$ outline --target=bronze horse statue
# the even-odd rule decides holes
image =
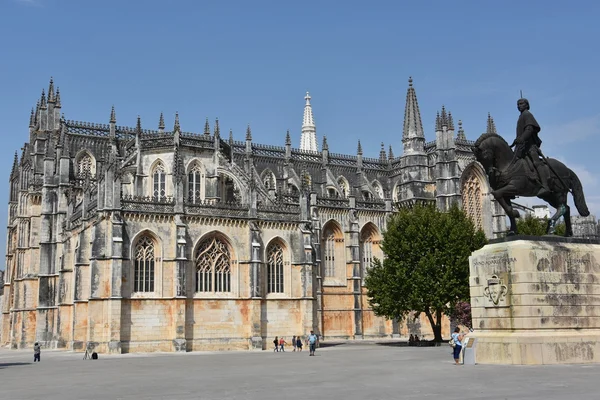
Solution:
[[[510,226],[509,235],[518,234],[516,220],[519,216],[518,210],[513,209],[511,202],[516,196],[531,197],[536,197],[542,185],[536,174],[531,161],[525,158],[517,158],[509,145],[502,137],[495,133],[484,133],[476,141],[472,148],[477,161],[482,164],[487,174],[492,191],[491,193],[505,211],[510,220]],[[589,212],[586,203],[581,182],[574,172],[558,160],[550,158],[545,158],[551,172],[547,180],[551,191],[544,195],[539,197],[558,210],[548,222],[547,234],[553,234],[557,220],[563,215],[566,228],[565,237],[573,236],[570,215],[570,208],[567,203],[567,195],[571,191],[577,210],[581,216],[589,216]]]

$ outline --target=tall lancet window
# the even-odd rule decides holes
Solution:
[[[216,237],[212,237],[202,242],[197,249],[195,258],[196,268],[196,292],[231,292],[231,256],[227,245]]]
[[[153,197],[160,199],[164,199],[166,195],[166,186],[165,179],[166,177],[164,165],[160,162],[155,166],[153,173]]]
[[[78,158],[77,164],[77,173],[78,177],[83,178],[88,177],[92,178],[95,174],[95,170],[94,163],[92,158],[89,154],[85,153]]]
[[[335,242],[336,242],[334,233],[330,231],[325,238],[325,246],[324,269],[324,273],[325,277],[331,277],[335,276]]]
[[[155,256],[154,258],[155,251],[155,246],[153,241],[147,236],[143,236],[138,242],[135,248],[134,273],[134,292],[154,292]]]
[[[202,199],[202,187],[204,175],[201,166],[195,163],[188,173],[188,198],[191,203],[199,203]]]
[[[284,254],[282,246],[278,243],[272,243],[267,250],[267,262],[268,288],[267,286],[268,293],[284,293]]]

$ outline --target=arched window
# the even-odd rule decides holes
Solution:
[[[342,275],[345,271],[345,251],[343,234],[338,224],[333,221],[331,221],[324,226],[322,240],[323,258],[322,256],[323,268],[323,273],[325,278],[331,277],[342,278]]]
[[[272,172],[267,170],[264,174],[262,180],[264,185],[266,189],[276,189],[276,180],[275,176]]]
[[[134,292],[154,292],[155,257],[155,244],[153,240],[147,236],[143,236],[138,242],[135,248],[134,273]]]
[[[375,191],[375,193],[379,199],[383,199],[384,197],[383,189],[382,189],[381,185],[377,182],[376,181],[373,185],[373,187]]]
[[[267,250],[267,293],[284,293],[284,261],[283,256],[284,254],[282,246],[278,243],[271,243]]]
[[[155,167],[153,173],[153,197],[160,199],[164,199],[166,196],[166,190],[165,177],[166,177],[164,165],[159,162]]]
[[[338,178],[338,185],[342,191],[341,196],[345,198],[348,197],[349,193],[349,184],[347,180],[343,177],[339,177],[341,178]]]
[[[363,277],[368,273],[368,269],[372,266],[374,258],[376,257],[380,259],[382,258],[380,247],[380,237],[378,231],[372,223],[366,224],[361,233],[360,240],[361,268],[361,272]]]
[[[483,228],[483,217],[482,213],[483,207],[483,192],[481,183],[479,179],[475,174],[471,174],[464,182],[462,188],[462,194],[463,208],[466,214],[470,217],[477,228]]]
[[[93,160],[89,153],[83,153],[79,158],[77,162],[77,173],[78,177],[83,178],[89,177],[90,178],[94,177],[95,173],[95,168]]]
[[[226,244],[216,237],[212,237],[202,242],[198,247],[195,258],[196,268],[196,292],[231,292],[231,258],[229,250]]]
[[[191,203],[197,203],[202,200],[202,186],[204,178],[203,170],[199,164],[195,163],[188,173],[188,198]]]

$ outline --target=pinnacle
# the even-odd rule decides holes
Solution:
[[[392,145],[389,145],[389,152],[388,157],[391,161],[394,157],[394,153],[393,152]]]
[[[165,128],[164,117],[163,112],[161,112],[160,115],[159,120],[159,124],[158,128],[162,130]]]
[[[232,129],[230,129],[229,134],[229,141],[232,142],[233,142],[233,134]]]
[[[139,115],[137,116],[136,131],[139,134],[141,134],[142,130],[141,123],[141,119]]]
[[[409,87],[407,91],[405,110],[403,132],[403,140],[405,151],[423,151],[422,147],[424,140],[424,133],[415,89],[413,85],[412,78],[409,78]]]
[[[42,92],[40,102],[40,107],[44,108],[45,106],[46,108],[46,97],[44,89],[42,89]]]
[[[53,102],[55,101],[54,84],[53,79],[51,76],[48,91],[48,102]]]
[[[386,159],[386,155],[385,146],[383,142],[381,142],[380,157],[379,157],[381,161],[385,161]]]
[[[57,86],[55,100],[56,105],[54,106],[58,107],[61,107],[60,91],[58,87]]]
[[[214,135],[218,137],[219,135],[220,137],[220,133],[219,122],[218,117],[217,117],[215,122]]]
[[[462,124],[462,120],[459,120],[458,123],[458,129],[457,138],[461,139],[466,140],[466,137],[463,128]]]
[[[328,145],[326,136],[323,136],[322,149],[323,150],[328,150]]]
[[[246,134],[246,139],[247,141],[251,141],[252,140],[251,129],[249,124],[247,125]]]
[[[208,117],[206,117],[204,130],[204,134],[206,135],[210,135],[210,127],[208,119]]]
[[[285,142],[286,145],[291,145],[291,138],[289,128],[286,133],[286,137]]]
[[[178,112],[176,112],[175,116],[174,127],[173,131],[180,131],[180,124]]]
[[[412,76],[409,76],[408,83],[409,83],[409,87],[412,87],[413,81]]]
[[[494,121],[489,112],[488,111],[488,115],[487,124],[486,133],[492,133],[496,134],[497,133],[496,128]]]
[[[31,110],[30,118],[30,122],[29,126],[32,127],[36,126],[35,125],[35,113],[33,107]]]
[[[454,130],[453,118],[450,112],[448,112],[448,129],[453,130]]]
[[[110,122],[111,123],[116,123],[116,116],[114,104],[111,109]]]
[[[358,140],[357,153],[357,154],[362,155],[363,153],[363,152],[360,140]]]

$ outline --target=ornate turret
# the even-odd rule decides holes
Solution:
[[[116,123],[116,116],[114,104],[111,109],[110,120],[109,122],[112,123]]]
[[[210,135],[210,127],[208,119],[208,117],[206,117],[204,128],[204,134],[206,135]]]
[[[158,129],[160,133],[163,133],[165,128],[165,125],[163,113],[162,111],[160,114],[159,120]]]
[[[487,124],[486,133],[497,133],[495,124],[493,119],[490,114],[491,113],[488,113]]]
[[[407,91],[402,143],[403,141],[404,148],[404,154],[421,153],[424,151],[425,138],[418,104],[415,90],[413,86],[413,81],[411,76],[409,79],[409,87]]]
[[[360,140],[358,140],[357,151],[357,155],[362,155],[363,153],[362,146]]]
[[[175,117],[174,126],[173,131],[180,131],[180,124],[178,112],[176,112]]]
[[[379,160],[382,162],[386,162],[387,160],[387,158],[384,144],[385,143],[381,142],[381,147],[379,156]]]
[[[465,132],[464,132],[461,119],[458,122],[458,128],[457,139],[462,140],[466,140]]]
[[[51,76],[48,91],[48,102],[50,103],[54,103],[55,101],[55,95],[53,78]]]
[[[305,100],[306,100],[304,111],[303,123],[302,127],[300,149],[305,150],[313,151],[317,151],[316,127],[314,121],[311,103],[310,104],[311,97],[309,93],[310,92],[306,92]]]
[[[389,145],[389,151],[388,158],[389,160],[393,160],[395,157],[393,152],[392,145]]]
[[[250,125],[248,123],[246,131],[246,141],[252,141],[252,137]]]
[[[291,138],[289,128],[286,133],[285,145],[287,146],[291,145]]]
[[[141,119],[139,115],[137,116],[136,129],[136,135],[141,137],[142,131],[141,123]]]

